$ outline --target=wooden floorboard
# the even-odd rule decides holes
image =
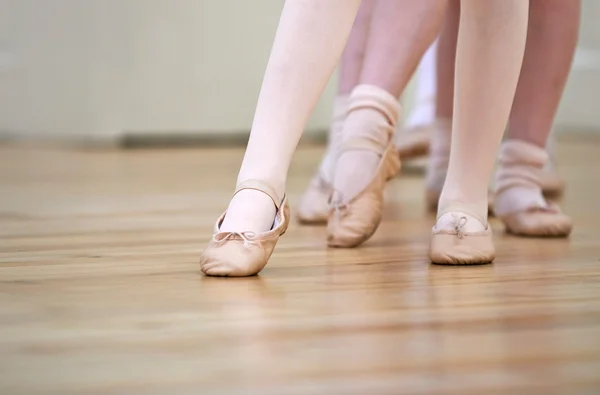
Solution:
[[[238,148],[114,150],[73,150],[16,145],[0,145],[0,394],[170,394],[570,394],[600,394],[600,223],[598,171],[600,167],[600,143],[571,139],[560,144],[559,166],[569,183],[562,205],[575,219],[575,231],[569,240],[522,239],[503,234],[501,224],[493,220],[498,256],[494,265],[471,267],[444,267],[429,265],[426,254],[433,218],[425,213],[423,180],[413,172],[390,183],[384,221],[374,237],[361,248],[349,250],[326,249],[324,228],[291,225],[261,276],[247,279],[219,279],[202,277],[196,260],[211,234],[213,221],[228,204],[243,151]],[[304,146],[296,156],[288,183],[292,208],[318,162],[321,148]]]

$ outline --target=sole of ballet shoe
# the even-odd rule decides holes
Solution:
[[[572,230],[573,226],[571,219],[565,214],[558,212],[550,212],[535,210],[534,211],[522,212],[512,214],[501,217],[501,219],[505,225],[506,233],[521,237],[544,238],[565,238],[569,236]]]
[[[487,230],[479,232],[461,233],[450,231],[442,231],[432,232],[432,236],[429,253],[429,258],[433,264],[444,265],[479,265],[492,263],[495,258],[495,250],[492,237],[491,227],[488,225]]]
[[[395,140],[396,149],[398,154],[402,160],[418,158],[427,155],[429,151],[429,143],[428,126],[418,126],[411,128],[405,129],[397,133],[397,136]]]
[[[343,209],[331,208],[329,213],[327,242],[329,247],[340,248],[353,248],[359,246],[373,236],[381,222],[384,204],[384,193],[387,182],[399,172],[401,164],[394,145],[390,144],[384,153],[378,169],[373,179],[364,190],[344,205]]]

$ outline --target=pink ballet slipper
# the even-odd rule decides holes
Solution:
[[[515,140],[508,140],[502,144],[500,155],[500,165],[496,174],[496,200],[495,211],[497,216],[504,222],[507,232],[522,236],[539,237],[565,237],[569,235],[572,229],[572,222],[569,216],[565,215],[556,204],[548,203],[542,193],[542,182],[544,171],[544,166],[548,161],[548,154],[545,149],[523,141]]]
[[[429,257],[432,263],[447,265],[467,265],[491,263],[495,258],[495,248],[493,242],[492,230],[488,222],[480,218],[463,205],[455,204],[445,208],[439,215],[435,226],[433,227],[429,252]],[[444,221],[450,215],[453,222]],[[478,230],[467,231],[467,227]],[[475,224],[469,224],[472,220]]]

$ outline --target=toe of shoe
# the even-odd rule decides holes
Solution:
[[[510,217],[505,221],[508,232],[518,235],[533,237],[566,237],[571,233],[573,225],[571,220],[567,215],[560,213],[534,212],[529,212],[525,213],[519,213]]]
[[[263,251],[257,248],[253,249],[248,249],[244,247],[224,245],[218,248],[207,249],[202,255],[200,259],[200,266],[203,273],[208,276],[218,276],[241,277],[250,276],[258,274],[266,264],[267,259],[265,259]]]

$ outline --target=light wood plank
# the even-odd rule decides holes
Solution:
[[[390,183],[384,223],[370,242],[354,250],[326,249],[324,228],[293,225],[277,247],[270,263],[259,277],[244,279],[202,278],[196,261],[211,233],[212,223],[228,203],[242,153],[240,149],[197,149],[81,151],[27,146],[0,145],[0,394],[439,394],[600,394],[600,188],[597,183],[599,143],[574,139],[561,144],[559,163],[569,185],[562,207],[575,218],[575,232],[569,240],[522,239],[502,234],[502,224],[493,221],[499,258],[493,265],[455,268],[430,265],[426,257],[432,217],[425,213],[422,179],[412,173]],[[291,170],[288,192],[293,206],[317,164],[321,147],[302,147]]]

